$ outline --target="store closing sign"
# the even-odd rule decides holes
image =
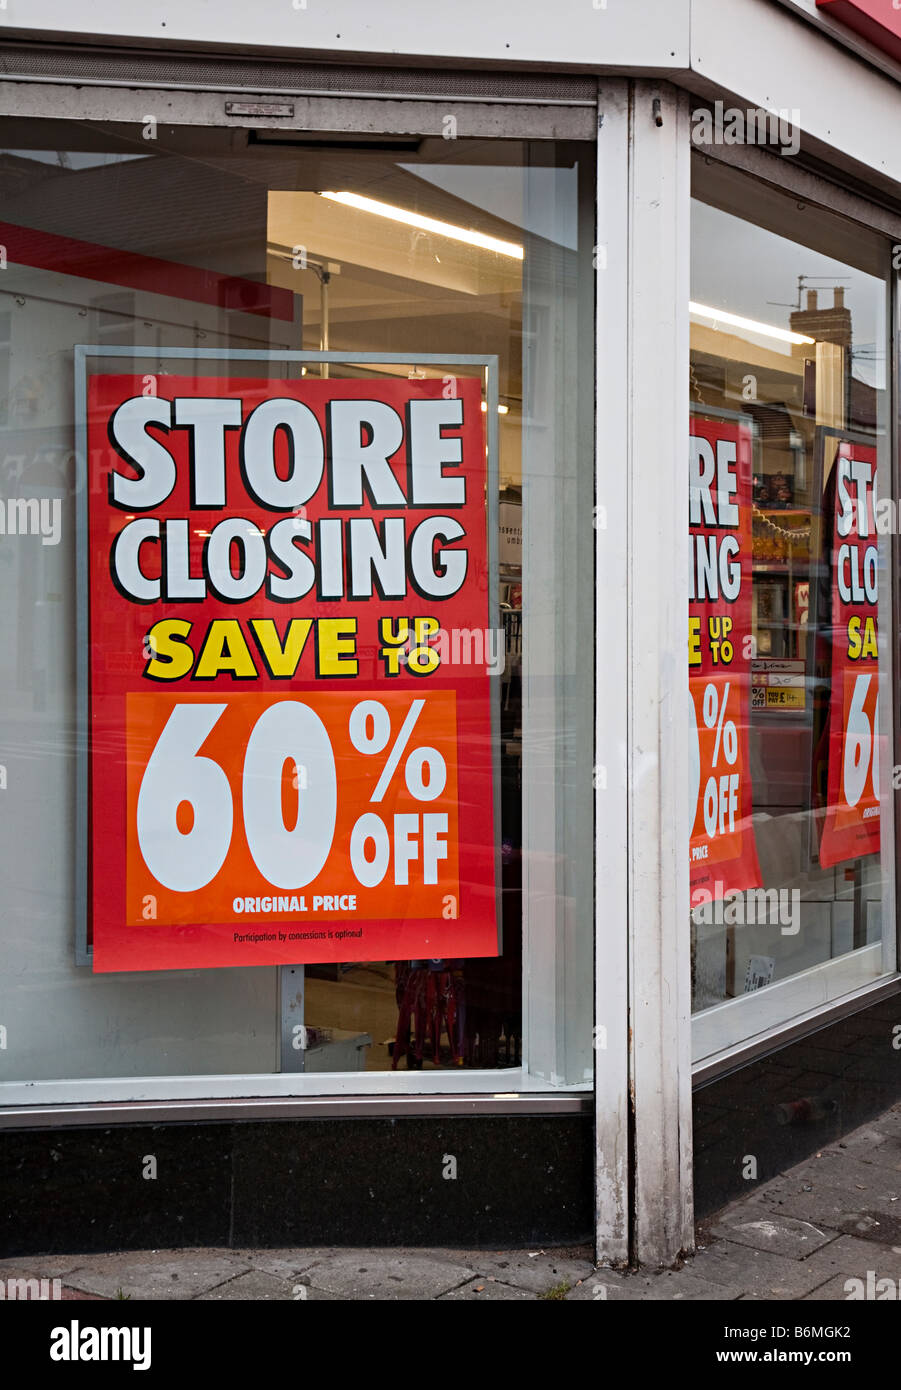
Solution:
[[[459,645],[441,641],[442,633],[489,628],[485,498],[486,462],[479,378],[267,381],[219,377],[94,375],[88,388],[90,671],[90,896],[94,967],[98,971],[497,954],[490,684],[486,665],[449,664]]]
[[[847,860],[880,851],[879,771],[878,767],[879,693],[877,634],[878,600],[878,539],[875,522],[876,449],[842,439],[838,445],[833,472],[831,620],[831,690],[829,712],[827,805],[820,841],[819,860],[823,868]]]
[[[761,884],[751,818],[752,792],[748,734],[751,642],[751,514],[752,438],[747,422],[695,417],[691,423],[689,470],[690,577],[689,581],[690,793],[693,821],[690,843],[690,881],[692,906]]]

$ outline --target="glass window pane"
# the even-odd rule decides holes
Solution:
[[[578,749],[591,745],[593,644],[585,642],[577,598],[592,586],[591,533],[577,547],[564,542],[593,503],[592,336],[593,148],[577,144],[412,140],[397,149],[269,146],[223,131],[169,131],[150,147],[130,130],[43,122],[4,153],[8,266],[0,290],[0,413],[4,515],[17,498],[44,502],[54,533],[5,537],[0,688],[7,713],[3,796],[18,809],[0,822],[0,853],[8,908],[0,934],[0,1016],[13,1043],[0,1055],[0,1081],[315,1072],[523,1068],[554,1084],[585,1084],[591,1075],[592,864],[591,790]],[[167,361],[167,349],[267,350],[273,359],[241,370],[268,382],[334,379],[411,382],[452,393],[455,369],[407,361],[426,352],[498,357],[499,474],[486,501],[497,556],[496,627],[447,634],[462,684],[473,662],[488,674],[495,733],[491,749],[463,748],[463,757],[494,760],[497,788],[495,832],[502,944],[498,957],[330,961],[286,971],[270,966],[93,974],[89,957],[74,963],[79,874],[104,882],[103,862],[79,863],[76,847],[76,593],[73,347],[149,349],[160,396],[171,373],[225,374],[222,364]],[[375,367],[279,362],[279,351],[390,352],[395,361]],[[131,657],[95,624],[91,638],[111,670]],[[110,809],[110,857],[121,855],[127,808]],[[100,455],[90,458],[92,487],[106,487]],[[175,602],[165,616],[187,615]]]
[[[891,928],[882,911],[892,867],[880,828],[880,690],[887,689],[889,535],[876,530],[875,500],[890,493],[887,424],[886,250],[876,238],[818,209],[806,208],[730,171],[697,171],[692,207],[691,354],[691,687],[695,726],[690,737],[697,796],[691,851],[693,1001],[696,1014],[742,1000],[745,1012],[717,1015],[703,1036],[725,1046],[804,1011],[831,996],[805,972],[845,959],[846,976],[832,976],[831,995],[858,987],[893,967]],[[773,1003],[750,1006],[749,996],[772,990]]]

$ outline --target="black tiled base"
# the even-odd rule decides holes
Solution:
[[[242,1247],[399,1245],[497,1247],[580,1244],[593,1239],[592,1125],[590,1116],[293,1120],[8,1131],[0,1134],[0,1256],[202,1246]],[[156,1178],[144,1178],[150,1158],[156,1158]]]
[[[697,1090],[694,1095],[695,1215],[701,1219],[810,1156],[820,1148],[879,1115],[901,1098],[901,1052],[894,1044],[901,1041],[901,994],[839,1021]]]

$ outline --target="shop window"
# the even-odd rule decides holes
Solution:
[[[692,211],[691,347],[690,658],[692,729],[691,953],[696,1057],[709,1057],[799,1019],[895,970],[891,782],[890,511],[878,502],[892,498],[888,428],[887,245],[861,228],[710,163],[696,167]]]
[[[59,544],[21,535],[36,553],[0,599],[4,641],[0,680],[7,710],[0,864],[5,881],[0,1014],[9,1044],[0,1054],[0,1079],[15,1097],[29,1083],[45,1083],[40,1095],[82,1098],[169,1094],[176,1076],[196,1095],[286,1094],[312,1090],[534,1089],[590,1085],[592,1073],[592,793],[583,751],[592,745],[593,644],[584,641],[586,596],[592,593],[592,533],[578,523],[593,505],[593,150],[590,145],[480,140],[405,142],[402,150],[261,145],[230,132],[228,158],[219,135],[172,131],[150,152],[139,131],[91,126],[92,159],[62,159],[50,175],[47,152],[78,146],[78,128],[47,120],[34,126],[34,150],[16,148],[18,180],[3,209],[11,234],[2,294],[20,298],[0,360],[8,361],[17,440],[57,460],[42,486],[62,508]],[[124,959],[98,973],[92,915],[100,893],[112,921],[129,917],[119,890],[130,832],[125,794],[112,793],[101,815],[76,787],[77,746],[87,730],[76,697],[78,668],[94,673],[83,698],[96,697],[100,673],[127,676],[136,653],[108,612],[90,611],[90,649],[76,648],[76,595],[87,593],[76,555],[76,517],[107,494],[109,434],[86,421],[88,502],[75,485],[74,348],[93,340],[81,413],[94,375],[133,373],[133,396],[166,398],[166,379],[253,379],[262,394],[369,383],[373,397],[422,382],[433,398],[454,375],[474,377],[486,440],[495,437],[487,495],[477,499],[492,527],[480,580],[489,596],[494,628],[461,636],[486,675],[488,746],[459,744],[460,758],[488,765],[478,812],[493,829],[483,851],[496,864],[498,947],[467,958],[454,948],[422,957],[386,946],[375,961],[335,948],[332,959],[222,966],[169,956],[154,970],[152,909],[139,970]],[[110,725],[95,717],[85,755],[99,788],[104,767],[119,767],[124,788],[134,750],[114,712]],[[266,924],[287,931],[290,898],[273,894]],[[286,829],[306,789],[296,763]],[[472,357],[472,368],[421,361],[427,354]],[[202,934],[206,920],[192,912],[186,888],[183,921]],[[178,804],[177,835],[190,836],[192,812]],[[190,604],[172,601],[166,618],[191,618]],[[498,362],[490,395],[483,361]],[[391,360],[359,363],[353,355],[373,352]],[[300,601],[284,610],[284,621],[306,612]],[[278,353],[310,352],[302,364]],[[312,360],[326,349],[342,361]]]

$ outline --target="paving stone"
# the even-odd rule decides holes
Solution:
[[[477,1270],[426,1254],[399,1255],[394,1251],[364,1251],[344,1251],[318,1264],[305,1275],[311,1286],[346,1298],[387,1300],[436,1298],[474,1278]]]
[[[803,1301],[848,1301],[848,1292],[846,1285],[851,1276],[842,1273],[829,1280],[826,1284],[821,1286],[804,1296]]]
[[[734,1301],[741,1292],[740,1287],[717,1283],[696,1275],[693,1271],[686,1270],[672,1273],[666,1272],[649,1277],[642,1291],[633,1296],[642,1301]],[[628,1285],[624,1296],[630,1297]]]
[[[863,1157],[861,1153],[842,1151],[835,1146],[822,1152],[821,1157],[791,1171],[786,1177],[802,1176],[813,1182],[819,1181],[829,1186],[846,1188],[849,1192],[875,1190],[886,1196],[894,1196],[901,1199],[901,1180],[895,1179],[872,1160],[871,1154]]]
[[[753,1293],[769,1298],[783,1298],[800,1297],[827,1279],[830,1275],[810,1265],[820,1252],[816,1252],[805,1260],[792,1259],[727,1240],[717,1240],[714,1244],[697,1253],[691,1263],[691,1272],[700,1278],[733,1288],[738,1292]]]
[[[866,1280],[867,1270],[873,1270],[876,1278],[888,1277],[901,1282],[901,1245],[894,1246],[882,1245],[850,1236],[842,1236],[828,1246],[814,1253],[806,1263],[814,1272],[824,1276],[815,1287],[820,1288],[839,1277],[842,1281],[853,1276]]]
[[[811,1194],[816,1196],[815,1209],[821,1225],[829,1227],[842,1236],[858,1236],[865,1240],[872,1240],[881,1245],[897,1244],[901,1239],[901,1212],[897,1208],[886,1211],[884,1201],[870,1195],[868,1204],[861,1202],[856,1206],[847,1194],[828,1188]],[[788,1201],[786,1206],[799,1215],[805,1208],[801,1197],[795,1197],[795,1201]],[[854,1193],[854,1197],[865,1194]]]
[[[306,1271],[325,1260],[339,1253],[338,1249],[332,1250],[300,1249],[290,1250],[244,1250],[232,1252],[251,1268],[280,1278],[289,1279]]]
[[[81,1255],[69,1256],[26,1256],[0,1260],[0,1278],[5,1279],[11,1277],[61,1277],[84,1264],[89,1257]]]
[[[772,1195],[767,1202],[754,1205],[778,1215],[813,1221],[823,1230],[856,1235],[884,1244],[901,1242],[901,1201],[895,1201],[877,1186],[862,1190],[860,1186],[838,1188],[824,1183],[815,1182],[792,1192],[790,1185],[778,1196]]]
[[[713,1229],[713,1235],[798,1260],[805,1258],[816,1249],[835,1239],[835,1231],[822,1231],[808,1221],[795,1219],[791,1216],[769,1215],[743,1206],[733,1211]]]
[[[825,1150],[821,1157],[787,1173],[782,1181],[791,1192],[806,1190],[805,1184],[815,1191],[819,1189],[832,1189],[844,1192],[847,1209],[868,1208],[881,1204],[888,1216],[901,1206],[901,1174],[892,1171],[884,1162],[877,1162],[871,1157],[864,1158],[856,1155]]]
[[[901,1173],[901,1134],[886,1134],[882,1142],[868,1149],[868,1162],[875,1167],[885,1168],[896,1174]],[[892,1182],[896,1184],[899,1180],[896,1175]]]
[[[627,1300],[630,1296],[627,1286],[632,1284],[636,1276],[631,1275],[627,1276],[620,1275],[615,1271],[604,1269],[596,1270],[594,1274],[572,1287],[566,1296],[566,1301],[604,1301]]]
[[[303,1289],[302,1300],[309,1299],[309,1291],[304,1285],[298,1284],[293,1285],[287,1279],[281,1278],[255,1270],[251,1270],[203,1293],[197,1301],[229,1301],[233,1300],[258,1301],[293,1301],[295,1297],[295,1289]]]
[[[595,1275],[573,1289],[566,1296],[567,1301],[729,1301],[738,1297],[741,1288],[732,1288],[698,1277],[689,1264],[685,1269],[645,1275],[640,1273],[618,1278],[603,1277],[610,1271],[597,1271]],[[596,1291],[600,1286],[602,1293]]]
[[[479,1273],[525,1289],[535,1294],[539,1294],[565,1281],[571,1286],[595,1273],[594,1261],[559,1258],[542,1252],[531,1259],[527,1253],[518,1251],[489,1253],[470,1251],[465,1253],[465,1262]]]
[[[156,1252],[133,1252],[95,1256],[69,1275],[67,1281],[72,1287],[114,1299],[120,1291],[133,1299],[168,1300],[194,1299],[232,1276],[246,1271],[247,1263],[225,1252],[160,1251]]]
[[[866,1126],[845,1136],[838,1142],[837,1147],[840,1153],[844,1152],[853,1157],[871,1157],[874,1150],[893,1136],[891,1131],[888,1127],[884,1128],[880,1125],[874,1126]]]
[[[479,1277],[440,1296],[438,1301],[535,1301],[538,1295],[523,1288],[501,1282],[497,1280]]]
[[[293,1301],[301,1302],[312,1301],[345,1301],[342,1295],[326,1291],[310,1284],[310,1273],[305,1273],[289,1283],[290,1296]]]

